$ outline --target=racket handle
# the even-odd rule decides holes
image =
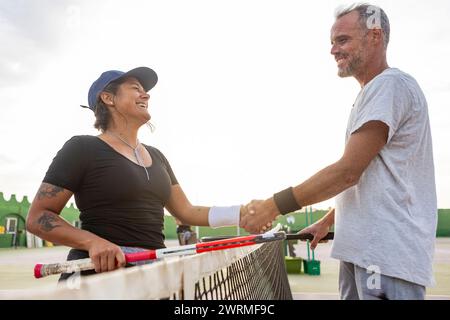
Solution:
[[[90,258],[81,259],[68,261],[60,263],[42,264],[36,264],[34,268],[34,274],[35,278],[40,278],[52,275],[64,273],[70,273],[91,270],[95,268],[94,264]],[[126,261],[127,263],[145,260],[151,260],[156,259],[156,255],[155,250],[149,250],[147,251],[139,252],[135,253],[125,254]]]
[[[286,239],[289,240],[313,240],[314,236],[311,234],[287,234]],[[334,238],[334,232],[329,232],[325,237],[320,240],[333,240]]]
[[[35,278],[40,278],[52,275],[64,273],[69,273],[95,269],[94,268],[94,265],[89,257],[85,259],[73,260],[60,263],[42,264],[36,264],[34,268],[34,274]]]

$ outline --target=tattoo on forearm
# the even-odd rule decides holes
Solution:
[[[40,229],[46,232],[51,232],[54,228],[62,226],[61,225],[56,223],[57,221],[56,215],[48,212],[44,212],[41,217],[37,220],[37,224],[38,224]]]
[[[45,183],[43,183],[37,194],[37,198],[40,200],[42,200],[44,198],[51,198],[55,197],[58,193],[63,192],[64,189],[60,187]]]

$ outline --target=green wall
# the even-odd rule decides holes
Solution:
[[[4,226],[6,229],[6,219],[9,217],[13,217],[17,218],[17,222],[18,238],[15,242],[20,246],[26,246],[26,241],[25,226],[26,216],[28,212],[30,204],[26,196],[19,202],[14,194],[10,196],[12,197],[7,201],[5,200],[2,192],[0,192],[0,226]],[[9,247],[13,246],[13,234],[0,234],[0,247]]]
[[[24,196],[20,202],[17,200],[16,195],[12,194],[9,200],[6,200],[2,192],[0,192],[0,226],[6,227],[6,219],[9,217],[16,217],[18,221],[17,229],[18,233],[18,238],[15,242],[20,246],[26,246],[26,237],[25,228],[26,218],[30,207],[30,203],[27,196]],[[61,216],[71,224],[78,220],[79,212],[72,203],[69,207],[65,207],[61,212]],[[13,246],[13,234],[0,234],[0,248],[11,247]]]

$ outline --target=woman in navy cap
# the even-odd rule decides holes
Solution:
[[[95,264],[95,272],[111,271],[126,264],[124,253],[147,249],[158,249],[164,247],[164,206],[173,215],[185,224],[216,227],[239,224],[240,214],[244,208],[240,206],[220,207],[207,207],[191,205],[178,182],[168,161],[160,150],[142,143],[137,139],[139,129],[151,119],[148,109],[150,96],[147,92],[157,84],[157,75],[151,68],[139,67],[127,72],[113,70],[104,72],[92,85],[88,94],[88,108],[94,111],[96,119],[94,126],[102,132],[97,136],[75,136],[68,140],[53,160],[31,205],[27,220],[27,229],[43,239],[74,248],[69,253],[68,260],[90,257]],[[81,229],[75,228],[60,217],[60,213],[73,194],[80,213]],[[66,279],[70,274],[63,274],[62,279]],[[90,274],[94,272],[85,271],[81,274]]]

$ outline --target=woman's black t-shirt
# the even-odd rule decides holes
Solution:
[[[118,245],[156,249],[164,247],[164,206],[170,196],[172,185],[179,184],[165,156],[156,148],[144,145],[152,157],[152,165],[147,168],[150,180],[148,180],[144,168],[126,158],[98,137],[92,136],[75,136],[65,143],[62,149],[58,152],[49,168],[43,181],[47,183],[67,189],[74,193],[76,205],[80,211],[81,228],[93,233]]]

